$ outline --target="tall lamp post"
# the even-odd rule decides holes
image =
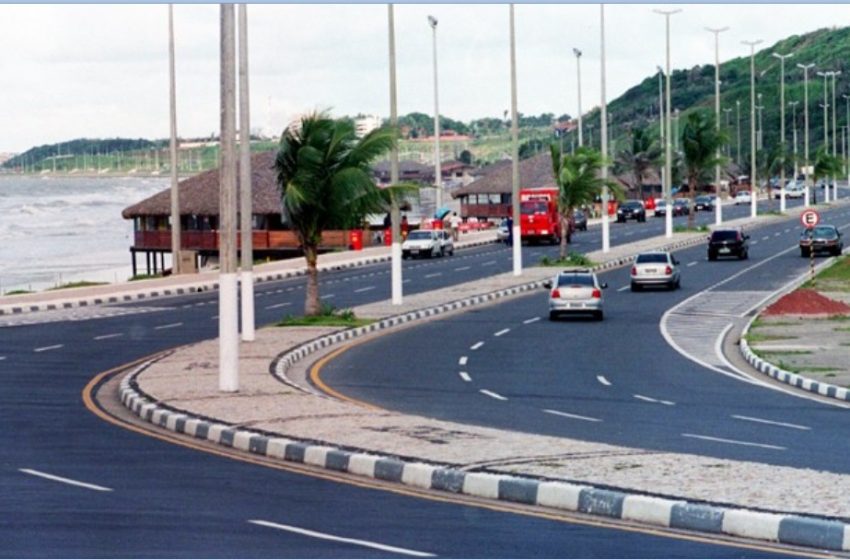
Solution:
[[[181,229],[179,205],[178,168],[178,151],[176,121],[176,103],[175,56],[173,22],[173,5],[169,3],[168,10],[169,44],[169,83],[170,119],[170,167],[171,189],[170,193],[171,211],[171,236],[172,258],[172,273],[177,274],[182,273],[180,260],[181,242]]]
[[[252,176],[250,156],[250,110],[247,19],[247,8],[245,4],[239,4],[238,9],[239,93],[239,172],[240,198],[241,260],[241,298],[242,340],[248,342],[255,341],[255,323],[253,261],[253,243]]]
[[[662,88],[662,80],[664,76],[664,71],[661,66],[657,66],[659,74],[659,135],[661,146],[665,146],[664,119],[664,106]],[[663,197],[666,192],[666,179],[665,166],[662,166],[660,174],[661,176],[661,191]]]
[[[511,87],[511,100],[512,122],[511,126],[512,140],[512,208],[513,230],[512,235],[513,245],[512,249],[513,263],[513,276],[521,276],[522,270],[521,235],[519,193],[519,163],[518,130],[517,89],[516,62],[514,8],[514,4],[510,4],[510,53]]]
[[[736,161],[739,167],[741,166],[741,139],[740,116],[740,100],[736,100]]]
[[[604,4],[600,4],[601,70],[601,107],[600,122],[601,150],[603,162],[601,172],[601,176],[604,182],[608,177],[608,166],[607,159],[608,155],[607,120],[606,79],[605,52]],[[609,191],[606,184],[602,190],[602,250],[604,254],[610,250],[609,218],[608,207]]]
[[[832,118],[833,140],[833,157],[837,157],[837,121],[836,117],[837,113],[836,90],[836,77],[841,74],[841,70],[831,72],[832,80]],[[836,177],[832,176],[832,181],[833,189],[832,198],[834,201],[837,197],[837,186]],[[828,183],[824,189],[828,191],[830,187]]]
[[[437,28],[438,20],[429,14],[428,20],[433,32],[433,39],[432,43],[433,49],[434,96],[434,110],[435,114],[434,118],[435,152],[435,175],[436,197],[436,210],[439,210],[442,205],[442,186],[441,169],[440,132],[438,94],[437,45]]]
[[[402,255],[402,242],[400,229],[399,206],[395,196],[391,196],[391,237],[392,241],[391,252],[391,301],[394,306],[403,304]],[[390,90],[390,124],[396,132],[398,128],[397,99],[396,61],[394,23],[394,4],[388,4],[389,66]],[[399,155],[397,141],[390,152],[390,186],[398,185],[399,180]]]
[[[805,186],[804,207],[808,207],[810,203],[810,185],[809,172],[810,168],[809,157],[809,122],[808,109],[809,105],[808,96],[808,71],[816,66],[814,62],[806,65],[797,63],[797,67],[802,69],[804,73],[804,162]]]
[[[785,78],[784,64],[786,58],[792,57],[794,53],[782,54],[772,52],[772,56],[779,59],[781,68],[780,77],[780,104],[781,110],[780,123],[780,144],[782,165],[780,171],[780,213],[786,212],[786,193],[785,172],[787,151],[786,146],[785,121],[785,96],[784,92]]]
[[[582,51],[577,48],[573,48],[573,52],[576,58],[577,82],[577,91],[578,113],[578,142],[579,148],[583,146],[582,110],[581,105],[581,82],[580,59]]]
[[[671,188],[672,180],[671,108],[671,86],[670,63],[670,16],[680,12],[680,9],[666,11],[660,10],[654,10],[655,13],[665,16],[666,24],[666,69],[665,74],[666,78],[665,127],[665,137],[666,141],[665,154],[665,175],[667,179],[667,188],[664,194],[665,202],[665,234],[666,238],[672,238],[673,233],[672,222]]]
[[[830,144],[829,141],[829,110],[828,93],[829,89],[828,78],[832,75],[832,71],[823,71],[816,74],[824,78],[824,100],[821,106],[823,108],[824,138],[824,147],[825,153],[829,153]],[[829,195],[828,178],[824,182],[824,202],[829,204]]]
[[[799,101],[792,101],[787,104],[792,108],[793,137],[794,171],[794,179],[795,184],[798,176],[798,141],[797,130],[796,107],[799,103]]]
[[[850,95],[842,94],[842,96],[845,100],[846,110],[846,115],[847,135],[850,136]],[[847,161],[848,156],[845,152],[845,166],[847,177],[848,186],[850,186],[850,162]],[[836,199],[837,197],[837,189],[836,191]]]
[[[715,103],[716,125],[716,130],[720,132],[720,88],[719,65],[719,34],[729,29],[728,27],[718,28],[704,28],[715,35]],[[720,180],[720,146],[718,145],[716,156],[718,160],[715,169],[715,191],[717,198],[717,202],[715,205],[716,214],[715,219],[716,226],[722,224],[722,214],[720,193],[721,189]]]
[[[762,93],[758,93],[757,96],[758,102],[755,108],[758,112],[757,146],[758,151],[763,149],[763,131],[762,110],[765,108],[762,104]]]
[[[755,113],[755,79],[754,50],[756,45],[760,44],[762,40],[754,41],[742,41],[743,44],[750,46],[751,50],[751,78],[750,82],[751,88],[751,113],[750,117],[751,131],[751,175],[750,179],[751,189],[751,217],[755,218],[757,214],[757,196],[758,192],[756,189],[757,182],[756,159]]]

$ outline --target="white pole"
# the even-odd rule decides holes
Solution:
[[[429,15],[428,20],[433,32],[433,60],[434,82],[434,104],[435,108],[434,125],[434,132],[435,140],[434,144],[435,164],[436,207],[437,211],[442,205],[442,187],[441,168],[440,135],[439,109],[438,98],[438,76],[437,53],[437,19]]]
[[[512,143],[512,209],[513,229],[512,236],[513,244],[512,251],[514,276],[520,276],[522,272],[522,264],[519,192],[519,164],[518,131],[517,88],[515,39],[514,4],[510,4],[510,55],[511,77]]]
[[[170,137],[171,221],[172,274],[178,274],[182,273],[180,260],[181,240],[181,229],[179,203],[178,170],[178,155],[176,120],[176,101],[175,52],[173,22],[173,5],[169,4],[168,10],[169,32],[169,71],[170,91],[169,95],[170,103]]]
[[[607,162],[608,152],[606,81],[605,35],[604,16],[604,4],[600,4],[601,72],[601,111],[600,115],[601,125],[601,151],[603,162],[601,172],[601,176],[603,180],[608,180],[608,164]],[[607,186],[603,186],[602,195],[602,250],[604,254],[610,251],[610,222],[608,210],[609,190]]]
[[[253,227],[252,190],[250,152],[250,110],[247,21],[247,9],[245,4],[240,4],[238,9],[239,39],[239,137],[240,141],[239,152],[240,217],[241,243],[241,311],[242,341],[250,342],[255,340],[254,280],[253,269],[253,241],[252,237]]]
[[[781,137],[780,143],[782,158],[782,166],[780,172],[780,212],[784,214],[786,211],[786,203],[785,160],[787,152],[786,146],[785,123],[785,105],[784,86],[785,80],[784,65],[785,59],[793,56],[793,52],[784,55],[772,52],[772,56],[780,59],[781,65],[780,91],[781,119],[780,133]]]
[[[661,146],[665,146],[664,119],[664,106],[662,88],[662,83],[664,75],[664,71],[660,66],[656,66],[659,72],[659,135]],[[660,171],[661,179],[661,191],[662,197],[666,196],[666,178],[665,167],[663,164]]]
[[[715,99],[716,129],[719,134],[720,128],[720,91],[719,62],[719,34],[729,29],[727,26],[722,28],[706,28],[707,31],[714,33],[715,37]],[[720,157],[720,147],[718,146],[716,155],[719,160],[715,167],[715,192],[716,196],[715,213],[715,225],[722,225],[722,208],[720,195],[721,193],[721,176],[719,159]]]
[[[582,117],[581,94],[581,83],[580,60],[583,51],[573,47],[573,51],[576,57],[577,81],[577,93],[578,115],[578,141],[579,147],[583,147],[583,134]]]
[[[672,224],[672,205],[671,200],[672,182],[672,146],[671,123],[671,82],[670,59],[670,16],[681,11],[678,9],[669,11],[654,10],[655,12],[665,16],[666,22],[666,121],[666,152],[665,171],[667,186],[667,190],[665,194],[665,234],[666,238],[672,238],[673,231]]]
[[[755,81],[754,50],[756,45],[762,43],[761,39],[756,41],[742,41],[742,43],[751,47],[751,138],[751,176],[750,180],[751,188],[751,218],[757,217],[757,199],[758,195],[757,182],[756,138],[755,127]]]
[[[402,258],[402,242],[400,229],[398,204],[393,196],[391,208],[392,234],[391,259],[391,275],[392,305],[401,305],[403,301]],[[397,130],[398,126],[397,103],[397,91],[394,22],[394,6],[388,3],[389,54],[390,86],[390,125]],[[398,145],[394,144],[390,154],[390,185],[396,185],[399,181],[399,160]]]
[[[221,237],[220,250],[219,301],[219,389],[224,392],[237,392],[239,388],[238,307],[238,297],[236,267],[236,195],[235,119],[235,24],[234,5],[224,3],[220,6],[221,26],[221,125],[220,142],[221,146],[220,185],[220,228]]]
[[[837,112],[836,89],[836,77],[841,74],[841,70],[831,72],[832,78],[832,117],[833,139],[833,157],[837,157],[837,117],[836,119]],[[834,175],[831,177],[832,181],[832,185],[833,192],[832,197],[834,201],[837,194],[837,179]],[[826,189],[829,190],[830,186],[827,184]]]
[[[805,182],[804,207],[809,207],[810,201],[809,146],[809,123],[808,108],[809,104],[808,97],[808,70],[814,67],[814,63],[806,65],[798,64],[796,66],[804,70],[804,164]]]

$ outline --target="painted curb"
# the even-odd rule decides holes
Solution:
[[[787,544],[843,551],[850,550],[850,525],[841,520],[731,508],[726,506],[690,502],[613,489],[526,477],[498,474],[482,470],[468,471],[450,465],[428,464],[417,460],[379,455],[366,451],[339,448],[318,442],[299,441],[277,435],[240,429],[209,418],[200,418],[160,404],[141,392],[134,380],[153,360],[136,368],[122,379],[119,391],[120,402],[143,420],[175,432],[254,454],[420,488],[524,504],[542,506],[657,526],[750,538]],[[286,377],[286,370],[296,362],[321,349],[364,335],[412,321],[478,305],[539,288],[544,283],[540,280],[387,318],[369,325],[326,335],[301,344],[279,355],[271,364],[272,373],[283,382],[314,393],[310,388],[300,387]],[[631,263],[634,254],[609,261],[593,268],[600,271]],[[703,242],[702,235],[663,246],[661,250],[673,250]]]

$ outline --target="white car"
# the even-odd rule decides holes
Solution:
[[[631,291],[639,291],[646,286],[664,286],[672,290],[680,287],[680,272],[679,261],[668,251],[651,251],[638,254],[631,268],[630,276],[631,282]]]
[[[453,241],[449,232],[445,230],[416,230],[410,232],[407,238],[402,245],[402,258],[419,257],[435,257],[447,255],[453,255],[454,249]]]
[[[550,290],[549,299],[549,317],[552,321],[564,314],[590,314],[595,320],[602,320],[604,316],[602,290],[607,289],[607,283],[600,282],[595,274],[590,269],[580,268],[571,268],[558,273],[553,279],[543,283],[543,287]]]
[[[786,198],[799,199],[804,198],[805,192],[805,188],[804,186],[792,181],[785,189],[785,194]]]
[[[735,205],[746,204],[752,204],[752,199],[750,191],[740,191],[736,194],[735,199]]]

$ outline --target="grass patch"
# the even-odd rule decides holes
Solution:
[[[136,281],[152,279],[159,278],[163,277],[161,273],[156,274],[138,274],[133,276],[129,278],[129,281]]]
[[[788,340],[800,338],[795,336],[785,336],[765,334],[759,333],[755,333],[751,330],[745,338],[749,344],[763,342],[767,341]]]
[[[800,372],[817,373],[821,373],[841,371],[836,368],[830,367],[822,367],[813,366],[809,367],[800,368]]]
[[[6,292],[2,295],[22,295],[34,293],[33,291],[22,289],[16,289],[18,290],[13,290]]]
[[[850,346],[850,342],[843,342],[838,345],[842,346]]]
[[[710,231],[709,225],[702,224],[695,227],[689,228],[683,225],[675,225],[673,229],[674,233],[704,233]]]
[[[357,318],[351,309],[340,310],[329,304],[322,304],[319,315],[311,316],[296,316],[288,315],[275,325],[281,327],[308,326],[339,327],[349,328],[365,326],[375,322],[374,320]]]
[[[764,353],[767,355],[773,356],[786,355],[792,356],[795,355],[810,355],[814,352],[807,350],[788,350],[786,351],[768,351]]]
[[[49,289],[46,291],[52,291],[54,290],[80,288],[103,285],[107,285],[109,283],[103,282],[80,281],[78,282],[74,282],[63,284]]]
[[[850,332],[850,327],[835,327],[833,330],[837,332]]]
[[[815,278],[815,283],[810,280],[803,284],[803,288],[812,288],[816,287],[821,291],[829,291],[846,292],[850,291],[850,256],[837,257],[832,265],[818,273]]]
[[[802,371],[798,368],[781,360],[775,365],[782,370],[793,373],[797,373],[798,375]]]
[[[832,315],[826,318],[828,319],[826,320],[840,322],[845,322],[850,321],[850,315]]]
[[[569,252],[565,259],[554,259],[544,255],[540,260],[540,265],[550,267],[593,267],[596,263],[581,253],[575,252]]]

